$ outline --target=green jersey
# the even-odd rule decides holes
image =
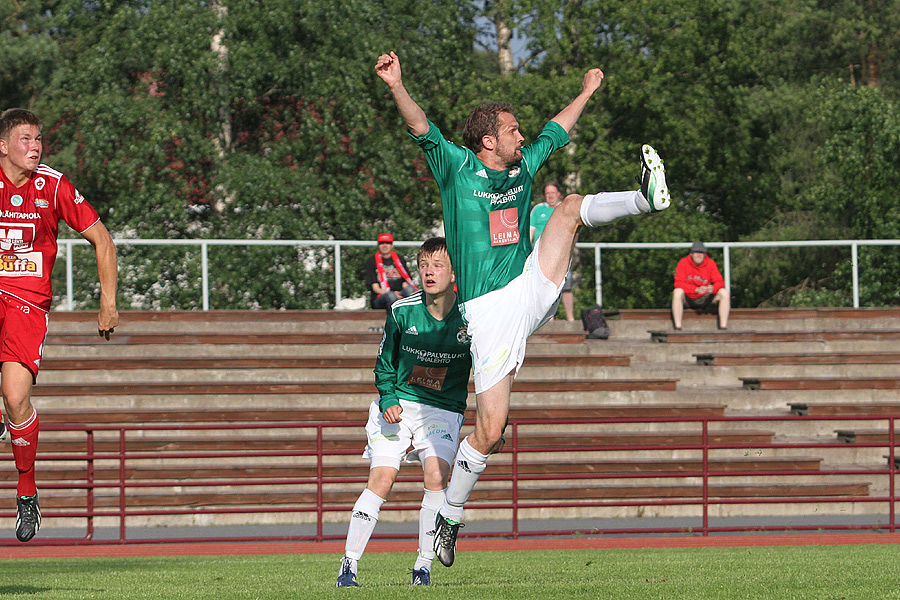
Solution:
[[[382,412],[390,406],[399,404],[400,399],[421,403],[461,414],[465,412],[471,366],[470,341],[465,324],[456,304],[443,320],[436,319],[427,309],[424,302],[424,292],[420,291],[394,303],[386,320],[375,368],[375,383],[380,395],[379,405]]]
[[[554,151],[566,145],[569,139],[565,130],[555,122],[549,122],[534,141],[521,149],[523,157],[519,164],[502,171],[487,169],[471,150],[445,140],[439,129],[429,121],[429,131],[422,137],[412,137],[423,150],[441,194],[446,239],[458,286],[458,302],[462,303],[502,287],[521,274],[526,260],[532,249],[530,238],[529,210],[534,176]]]
[[[545,202],[541,202],[532,209],[530,216],[531,227],[535,229],[534,238],[534,242],[538,239],[542,233],[549,219],[555,208]]]

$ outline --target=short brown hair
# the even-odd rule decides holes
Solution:
[[[19,108],[11,108],[0,113],[0,138],[8,138],[13,129],[21,125],[33,125],[40,129],[42,125],[40,120],[33,112]]]
[[[545,191],[548,186],[552,186],[556,188],[558,192],[562,195],[564,195],[564,189],[557,179],[551,179],[544,184],[542,191]]]
[[[443,237],[434,237],[425,241],[419,249],[416,258],[417,265],[424,256],[430,256],[436,253],[441,252],[447,253],[449,255],[446,243],[446,239]]]
[[[511,104],[506,102],[487,102],[479,105],[472,110],[466,120],[463,130],[463,139],[465,146],[477,153],[483,149],[481,138],[485,135],[498,136],[498,114],[504,112],[512,114],[513,108]]]

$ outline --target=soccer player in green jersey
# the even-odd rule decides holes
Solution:
[[[419,523],[419,550],[412,572],[412,585],[429,585],[431,565],[434,556],[435,514],[442,504],[464,417],[471,366],[470,344],[466,326],[458,310],[454,288],[455,279],[444,238],[430,238],[419,248],[417,260],[423,290],[394,303],[386,320],[375,369],[375,380],[380,396],[371,406],[366,430],[368,441],[365,454],[371,461],[368,483],[353,508],[343,557],[336,587],[357,587],[357,565],[376,526],[381,506],[387,498],[399,471],[401,461],[422,462],[425,488]],[[411,443],[414,450],[406,454]]]
[[[584,76],[581,93],[546,124],[536,139],[526,146],[510,104],[493,102],[479,105],[469,115],[463,128],[464,147],[448,142],[403,85],[399,57],[393,52],[378,57],[374,71],[387,85],[414,141],[422,148],[440,190],[448,249],[458,281],[458,300],[472,340],[473,368],[477,407],[475,430],[460,443],[450,483],[436,519],[435,549],[440,562],[449,567],[454,561],[456,540],[465,504],[490,454],[499,451],[505,443],[502,436],[508,417],[511,385],[525,355],[526,339],[555,313],[579,228],[598,226],[628,215],[664,210],[670,202],[662,161],[654,149],[646,144],[641,149],[641,190],[567,195],[548,220],[543,232],[533,247],[530,240],[528,210],[534,176],[552,153],[569,142],[569,133],[605,76],[599,68],[590,69]]]

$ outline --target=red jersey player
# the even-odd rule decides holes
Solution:
[[[50,277],[57,253],[58,224],[61,218],[94,246],[101,291],[98,332],[108,340],[118,322],[116,306],[117,266],[115,248],[110,235],[96,212],[64,175],[40,163],[42,151],[41,122],[32,112],[14,107],[0,114],[0,364],[0,385],[8,421],[7,426],[18,473],[16,534],[19,541],[28,542],[39,529],[41,520],[34,470],[39,424],[30,396],[40,366],[52,295]]]

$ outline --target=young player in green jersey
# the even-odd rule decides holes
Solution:
[[[369,479],[352,512],[345,549],[336,587],[357,587],[357,566],[377,522],[381,506],[385,502],[399,471],[401,461],[422,463],[425,487],[419,523],[419,551],[412,572],[412,585],[428,585],[434,552],[435,516],[442,503],[466,408],[471,361],[468,333],[458,309],[454,289],[455,280],[444,238],[430,238],[419,249],[417,260],[423,290],[394,303],[386,320],[375,369],[375,381],[380,397],[371,405],[366,429],[368,440],[365,455],[371,460]],[[411,443],[414,451],[406,454]]]
[[[601,69],[590,69],[584,76],[582,89],[572,102],[548,122],[535,140],[526,146],[510,104],[493,102],[480,105],[469,114],[463,130],[464,147],[447,141],[403,86],[399,57],[394,53],[380,55],[374,69],[389,89],[414,141],[422,148],[440,190],[449,252],[458,281],[460,306],[472,341],[473,367],[477,407],[476,430],[460,443],[451,480],[437,518],[436,552],[441,563],[449,567],[454,561],[456,541],[465,503],[486,464],[489,455],[503,448],[502,434],[508,418],[511,383],[524,358],[526,339],[555,313],[579,227],[606,224],[622,217],[666,209],[670,202],[662,161],[652,147],[644,145],[641,152],[641,190],[567,196],[552,214],[534,247],[529,238],[529,207],[534,176],[552,153],[569,142],[569,133],[604,77]]]

